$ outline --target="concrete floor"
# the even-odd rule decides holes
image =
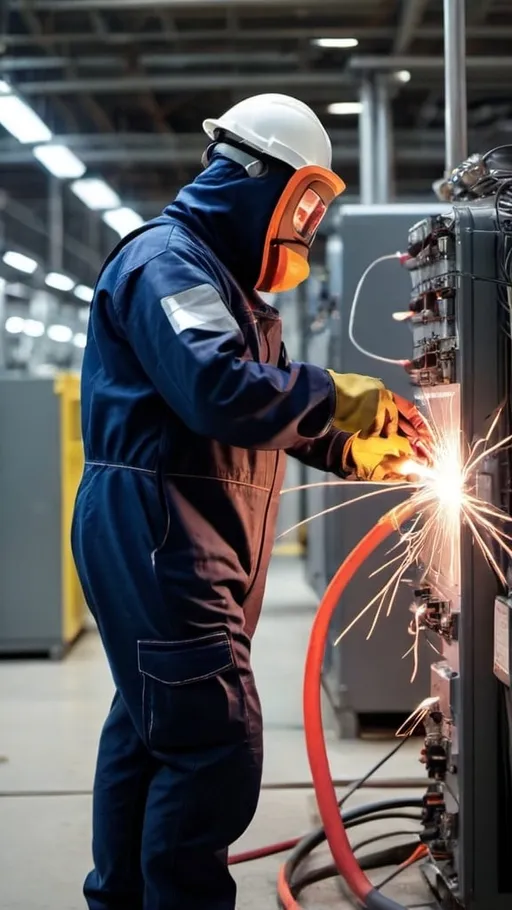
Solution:
[[[111,699],[112,684],[96,632],[85,634],[63,663],[37,661],[0,663],[0,753],[7,759],[0,764],[0,910],[85,910],[80,884],[90,865],[90,794],[98,734]],[[309,773],[303,740],[301,713],[302,663],[315,604],[314,597],[303,582],[300,565],[291,560],[276,560],[271,570],[263,616],[254,647],[254,663],[261,694],[266,730],[265,786],[309,782]],[[256,819],[235,849],[243,850],[306,832],[311,828],[314,803],[308,789],[264,789]],[[275,906],[275,881],[281,859],[276,857],[236,867],[235,875],[239,885],[239,910],[260,910]],[[339,742],[329,736],[329,754],[335,778],[357,778],[390,748],[388,743],[365,741]],[[384,892],[406,906],[426,907],[430,899],[417,870],[412,870]],[[420,778],[423,772],[418,762],[418,742],[409,743],[377,776],[388,778]],[[304,894],[304,906],[314,910],[348,907],[334,881],[314,888]],[[368,790],[354,798],[354,804],[388,798],[394,791]],[[416,826],[412,822],[380,823],[380,830],[389,830],[390,823],[408,831]],[[379,831],[378,825],[355,830],[360,840]],[[327,861],[327,853],[319,854],[319,862]]]

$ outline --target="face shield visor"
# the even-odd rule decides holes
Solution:
[[[266,236],[261,269],[255,290],[265,292],[278,292],[292,290],[309,276],[309,252],[321,222],[333,200],[345,190],[345,183],[330,170],[315,166],[307,166],[297,170],[289,181],[273,213]]]

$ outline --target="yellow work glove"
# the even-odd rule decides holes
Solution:
[[[405,474],[399,470],[406,462],[414,458],[414,452],[409,442],[405,437],[394,434],[387,437],[372,437],[364,439],[359,434],[355,434],[346,442],[343,453],[343,470],[349,474],[355,474],[359,480],[381,482],[385,482],[410,479],[410,471]]]
[[[382,381],[374,378],[357,374],[340,374],[331,370],[327,370],[333,381],[336,392],[336,406],[333,424],[335,428],[351,433],[359,433],[363,436],[371,435],[396,434],[398,429],[398,410],[392,393],[386,389]]]

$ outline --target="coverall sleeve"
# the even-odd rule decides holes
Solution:
[[[291,362],[284,369],[250,359],[243,333],[228,306],[220,285],[206,267],[168,249],[120,280],[113,296],[114,309],[121,329],[143,368],[167,403],[192,431],[229,445],[246,448],[287,449],[326,433],[331,424],[335,405],[333,382],[323,369],[309,364]]]
[[[347,475],[342,468],[342,461],[343,451],[346,441],[350,438],[350,434],[333,428],[323,436],[317,439],[305,441],[287,450],[287,454],[294,457],[304,464],[322,471],[332,473],[342,478]]]

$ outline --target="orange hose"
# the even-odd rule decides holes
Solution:
[[[306,742],[310,766],[320,815],[332,855],[339,872],[355,896],[365,905],[368,896],[375,893],[374,886],[360,867],[352,850],[341,816],[336,793],[331,776],[322,722],[321,703],[321,678],[326,643],[332,618],[344,590],[365,561],[384,540],[414,514],[416,508],[408,501],[384,515],[350,553],[331,581],[317,611],[310,638],[305,669],[303,704]],[[301,910],[291,893],[282,869],[279,877],[278,892],[281,901],[286,910]],[[398,909],[399,905],[390,901],[388,907]]]

